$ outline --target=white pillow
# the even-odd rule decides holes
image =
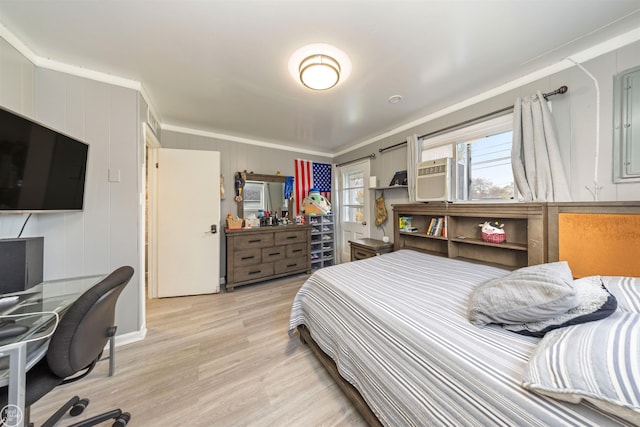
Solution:
[[[490,280],[475,288],[470,297],[468,311],[469,318],[472,324],[483,326],[490,323],[505,324],[519,324],[547,320],[558,316],[579,305],[580,302],[573,287],[573,279],[571,270],[565,261],[525,267],[517,270],[503,277]]]
[[[546,334],[534,351],[525,369],[522,386],[535,392],[565,401],[577,403],[584,399],[604,411],[629,421],[640,426],[640,314],[618,312],[607,318],[599,321],[557,329]]]

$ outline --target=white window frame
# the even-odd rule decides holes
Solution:
[[[421,144],[420,161],[434,160],[429,155],[425,155],[425,151],[436,149],[441,147],[450,146],[450,150],[455,164],[459,160],[456,158],[457,148],[457,144],[466,141],[479,139],[513,130],[513,113],[509,113],[495,118],[472,124],[441,134],[428,138],[424,138],[420,140]],[[486,200],[474,200],[472,201],[478,203],[512,202],[515,200]],[[465,188],[464,193],[466,198],[469,189]],[[440,150],[435,150],[436,155],[440,156]],[[471,200],[457,199],[456,200],[472,202]]]

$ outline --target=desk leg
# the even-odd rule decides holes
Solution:
[[[8,406],[2,409],[1,420],[7,426],[24,427],[26,374],[26,343],[19,343],[3,346],[0,352],[0,357],[9,357],[9,373],[8,396]]]

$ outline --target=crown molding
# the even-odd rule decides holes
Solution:
[[[166,124],[161,124],[161,129],[175,132],[207,137],[226,141],[246,144],[299,153],[333,158],[335,156],[330,153],[322,152],[301,148],[268,142],[241,137],[219,133]]]
[[[16,36],[0,22],[0,37],[3,38],[24,56],[37,67],[48,69],[86,78],[92,80],[110,84],[140,91],[142,86],[140,82],[135,80],[125,78],[110,74],[72,65],[42,57],[36,54]]]

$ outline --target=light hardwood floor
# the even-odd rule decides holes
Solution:
[[[238,288],[233,293],[149,300],[147,304],[147,336],[144,341],[118,347],[116,351],[116,375],[107,377],[108,361],[101,361],[92,374],[78,382],[59,387],[32,406],[32,420],[38,425],[73,394],[86,395],[92,402],[81,417],[65,418],[62,425],[117,407],[132,413],[131,426],[365,426],[365,423],[297,335],[290,338],[287,333],[289,314],[294,295],[308,276],[298,276]]]

